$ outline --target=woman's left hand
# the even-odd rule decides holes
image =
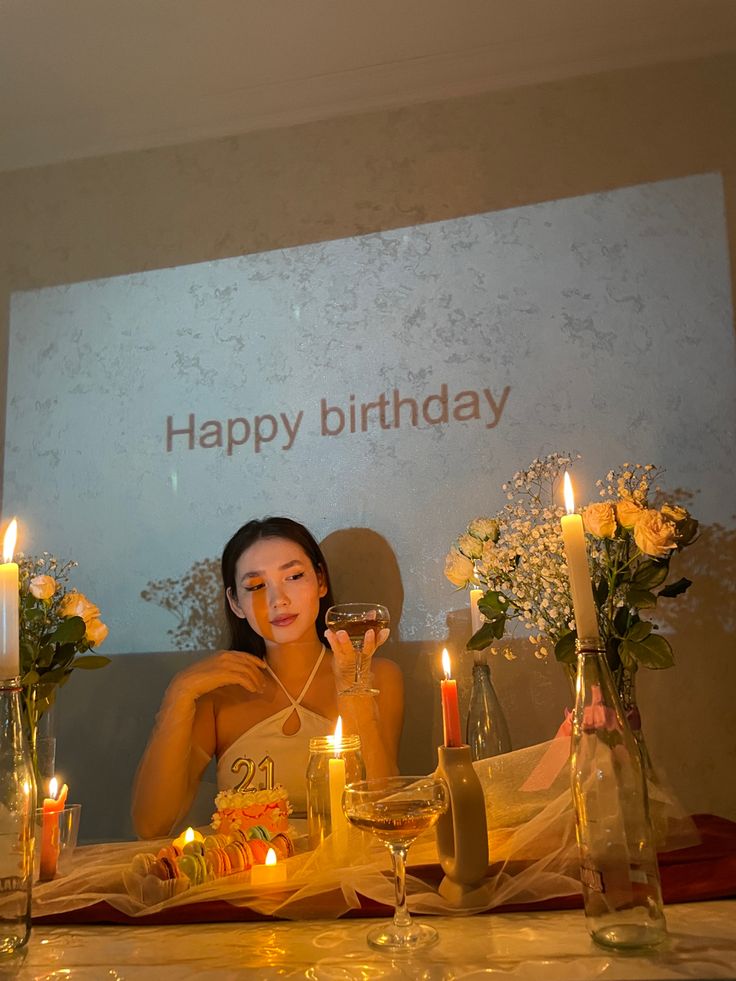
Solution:
[[[329,644],[334,656],[333,668],[335,675],[338,695],[355,684],[359,676],[363,687],[370,688],[370,664],[373,654],[388,639],[390,631],[387,627],[378,632],[378,637],[373,629],[369,629],[364,636],[361,652],[356,652],[346,631],[342,630],[334,631],[329,629],[325,633],[325,638]],[[356,659],[360,656],[359,672],[356,672]]]

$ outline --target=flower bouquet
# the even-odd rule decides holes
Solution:
[[[111,661],[108,657],[86,653],[103,643],[108,634],[108,627],[100,620],[100,610],[81,593],[69,588],[69,576],[76,563],[72,561],[62,563],[48,552],[39,557],[19,555],[19,619],[21,679],[25,719],[34,765],[38,770],[36,739],[39,720],[53,704],[59,687],[66,683],[74,668],[93,669],[103,667]]]
[[[572,463],[572,457],[553,453],[514,475],[503,487],[508,503],[493,518],[475,518],[453,545],[446,559],[445,575],[458,588],[480,586],[485,592],[478,605],[485,622],[469,641],[470,649],[483,649],[521,625],[540,659],[547,656],[551,644],[557,659],[574,671],[576,633],[560,521],[564,511],[559,502],[559,480]],[[627,708],[633,676],[640,666],[659,670],[674,664],[672,647],[648,616],[660,600],[673,598],[685,592],[692,583],[687,578],[669,581],[671,556],[694,541],[699,526],[684,507],[673,503],[653,504],[652,496],[662,493],[652,486],[660,473],[653,465],[625,464],[620,471],[611,471],[597,483],[601,500],[582,509],[588,555],[601,639],[622,700]],[[509,658],[514,656],[509,647],[503,651]]]

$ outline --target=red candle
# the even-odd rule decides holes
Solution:
[[[441,695],[444,735],[444,746],[449,747],[458,747],[463,745],[461,733],[457,685],[456,681],[450,677],[450,661],[448,653],[444,648],[442,656],[443,669],[445,677],[441,682]]]
[[[51,796],[44,799],[42,807],[42,828],[39,881],[49,881],[55,877],[59,853],[59,815],[64,809],[68,791],[67,784],[63,785],[60,792],[56,798],[57,779],[52,777],[49,789]]]

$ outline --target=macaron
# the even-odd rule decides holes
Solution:
[[[254,838],[248,842],[250,848],[253,855],[253,864],[264,864],[266,856],[271,845],[259,838]]]
[[[232,842],[223,849],[230,860],[232,874],[243,871],[248,867],[246,864],[246,853],[243,845],[239,842]]]
[[[206,881],[207,877],[207,866],[202,855],[190,854],[184,854],[178,861],[178,867],[180,872],[189,879],[192,885],[199,885]]]
[[[254,839],[260,839],[264,841],[271,841],[271,833],[263,826],[259,825],[255,825],[248,829],[247,836],[249,840]]]
[[[138,853],[133,858],[131,862],[131,871],[139,875],[144,876],[151,873],[152,868],[158,861],[154,853]]]
[[[202,856],[205,851],[205,844],[201,841],[194,840],[184,844],[182,850],[182,855],[197,856]]]
[[[182,877],[178,866],[178,859],[173,859],[166,855],[159,857],[159,861],[161,865],[166,872],[166,878],[172,880]]]
[[[272,838],[270,843],[277,853],[282,859],[288,858],[294,854],[294,847],[293,843],[289,837],[282,833],[278,833]]]
[[[158,851],[157,856],[158,859],[167,858],[172,861],[176,861],[181,856],[182,852],[178,846],[172,844],[163,847]]]
[[[221,877],[229,874],[232,869],[230,860],[223,848],[211,848],[206,851],[205,858],[208,868],[215,877]]]
[[[230,840],[227,835],[219,834],[206,836],[204,840],[205,851],[224,847]]]

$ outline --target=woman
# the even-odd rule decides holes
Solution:
[[[346,631],[325,631],[325,612],[332,602],[328,571],[318,544],[304,526],[287,518],[275,517],[247,522],[227,543],[222,558],[225,610],[231,633],[231,650],[220,652],[178,673],[168,688],[134,783],[132,814],[137,834],[146,838],[167,835],[189,810],[202,774],[214,754],[218,759],[218,789],[233,787],[242,777],[232,771],[232,762],[245,755],[257,762],[266,755],[273,757],[276,781],[285,784],[296,812],[306,810],[305,776],[309,737],[333,733],[338,715],[343,716],[343,732],[359,734],[368,777],[397,774],[397,754],[403,714],[403,680],[397,664],[382,658],[372,659],[373,683],[379,694],[341,695],[354,666],[354,653]],[[364,653],[369,659],[389,634],[385,629],[376,637],[371,629],[365,636]]]

